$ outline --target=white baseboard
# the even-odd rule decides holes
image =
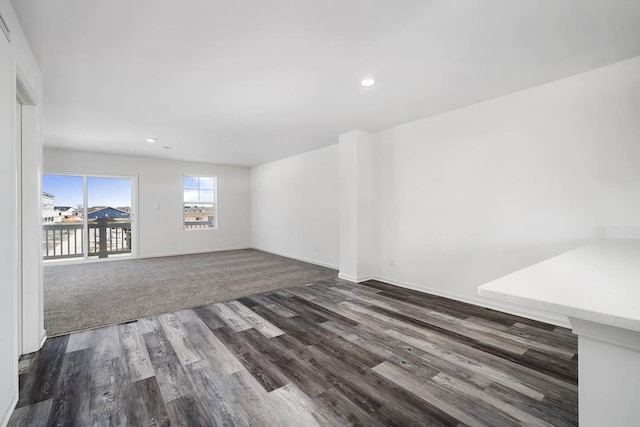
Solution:
[[[207,253],[218,252],[222,252],[239,250],[252,249],[246,245],[241,247],[236,247],[220,248],[203,250],[193,251],[187,251],[167,253],[139,255],[137,258],[141,259],[156,258],[175,256],[186,255],[191,255]]]
[[[529,310],[519,306],[498,303],[493,301],[486,301],[480,298],[470,298],[418,285],[378,276],[372,279],[393,285],[425,293],[443,297],[499,311],[518,316],[546,323],[571,329],[568,317],[536,310]]]
[[[257,247],[252,247],[252,249],[284,257],[320,266],[336,270],[340,268],[336,265],[331,264],[308,258],[293,255]]]
[[[475,305],[527,318],[534,320],[567,328],[571,328],[568,318],[565,316],[534,310],[529,310],[523,307],[507,304],[502,304],[494,301],[490,301],[480,298],[470,298],[415,284],[399,281],[391,278],[379,276],[369,276],[357,277],[339,273],[338,278],[356,283],[363,282],[369,280],[377,280],[401,287],[425,293],[439,296]],[[140,255],[138,258],[151,258],[219,252],[248,249],[253,249],[272,254],[285,257],[336,270],[339,270],[339,266],[308,258],[262,248],[258,247],[231,247],[217,249],[159,254]],[[46,335],[43,330],[43,344],[46,339]]]
[[[356,283],[360,283],[369,280],[373,280],[376,279],[372,276],[366,276],[358,277],[347,275],[348,274],[338,273],[338,278],[352,282]]]
[[[13,397],[8,408],[5,411],[1,421],[0,424],[1,427],[6,427],[13,413],[18,402],[18,397],[17,392],[16,392]]]
[[[86,263],[95,263],[104,262],[121,261],[135,259],[145,259],[166,257],[186,255],[191,255],[216,252],[222,252],[239,250],[252,249],[250,246],[241,246],[237,247],[230,247],[192,251],[185,251],[164,253],[148,254],[139,254],[135,256],[116,256],[102,259],[94,258],[84,260],[84,258],[76,258],[68,260],[64,259],[51,261],[45,261],[45,265],[67,265],[78,264],[79,262]]]
[[[44,329],[43,328],[41,335],[40,349],[41,349],[45,342],[47,338],[46,330]]]

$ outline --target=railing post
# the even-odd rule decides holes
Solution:
[[[99,218],[97,219],[99,231],[99,247],[98,258],[108,258],[107,243],[107,232],[108,218]]]

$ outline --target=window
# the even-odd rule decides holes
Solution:
[[[185,175],[183,188],[184,218],[184,229],[207,229],[216,228],[216,177],[210,177],[189,176]]]

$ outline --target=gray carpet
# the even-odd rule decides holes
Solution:
[[[255,250],[245,250],[145,259],[120,260],[111,262],[64,265],[44,265],[44,304],[45,326],[48,337],[135,319],[146,316],[201,306],[269,291],[336,277],[338,271]]]

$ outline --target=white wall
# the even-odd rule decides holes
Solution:
[[[376,139],[377,204],[378,258],[376,276],[387,280],[470,300],[478,300],[476,286],[564,251],[598,235],[599,226],[640,226],[640,57],[621,63],[380,132]]]
[[[343,267],[343,260],[358,259],[372,244],[373,276],[388,282],[493,307],[497,303],[477,297],[477,286],[575,247],[602,235],[603,227],[640,227],[640,57],[613,65],[373,134],[373,179],[367,182],[355,178],[369,152],[362,144],[355,144],[355,153],[335,146],[252,168],[252,246],[301,259]],[[364,203],[374,222],[372,237],[352,244],[360,229],[368,229],[367,218],[361,218],[360,194],[373,194],[371,205]],[[505,310],[567,326],[566,318],[535,312],[525,312],[514,306],[499,306]],[[340,147],[361,133],[341,135]],[[329,242],[330,254],[314,253],[315,246],[325,247]],[[335,188],[354,200],[335,199]]]
[[[251,173],[252,191],[252,246],[258,249],[303,260],[337,269],[339,259],[338,248],[339,154],[337,145],[331,146],[253,168]]]
[[[44,149],[44,173],[77,173],[138,176],[138,248],[140,257],[149,257],[246,248],[250,247],[251,206],[250,187],[250,169],[243,167],[236,167],[101,154],[51,149]],[[217,217],[218,229],[183,230],[183,176],[185,175],[217,176]]]
[[[16,141],[16,77],[18,72],[36,99],[41,100],[41,73],[12,8],[8,0],[1,0],[0,5],[0,12],[11,31],[11,44],[0,32],[0,101],[0,139],[2,146],[0,158],[0,189],[5,205],[4,209],[0,209],[0,223],[2,238],[0,242],[0,402],[0,426],[6,423],[15,405],[18,395],[18,349],[17,310],[19,286],[18,277],[20,266],[20,259],[16,249],[19,236],[17,203],[18,199],[18,145]],[[25,172],[28,177],[37,170],[40,160],[38,150],[34,150],[35,158],[27,157]],[[38,136],[33,144],[41,144]],[[37,269],[38,265],[31,267]]]

